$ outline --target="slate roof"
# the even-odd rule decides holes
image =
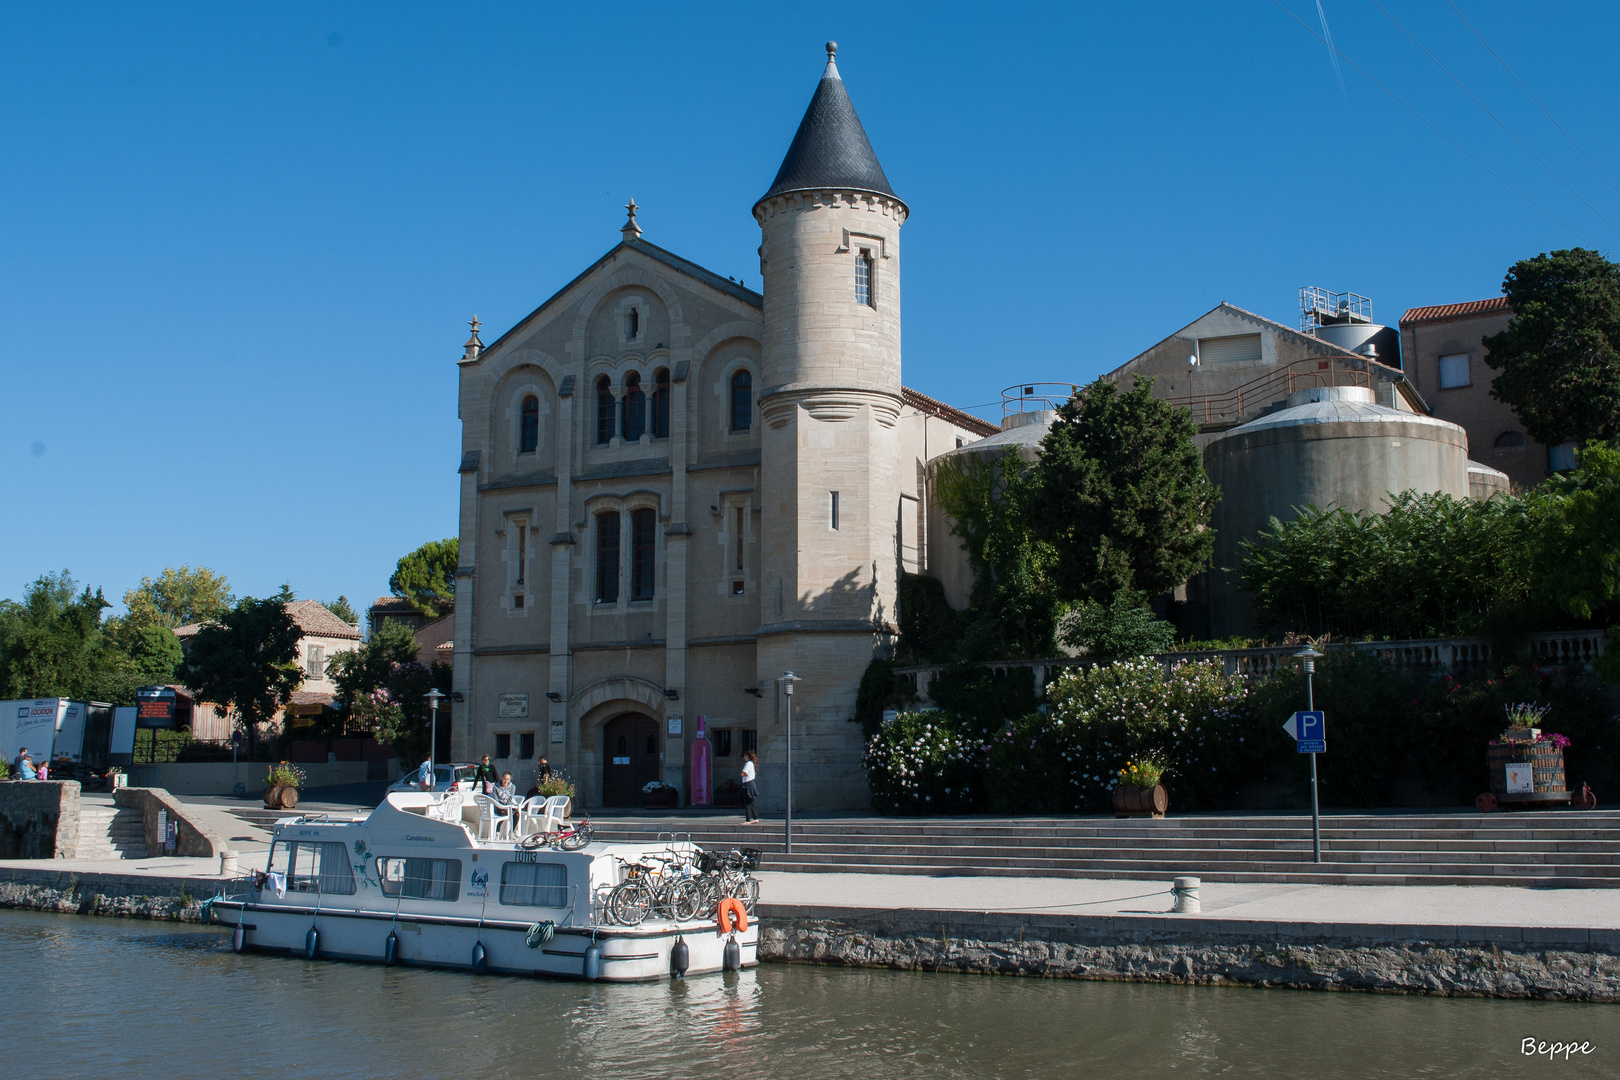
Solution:
[[[1400,318],[1400,325],[1429,322],[1486,315],[1511,314],[1508,298],[1503,295],[1489,299],[1408,309]]]
[[[771,187],[761,199],[785,192],[810,189],[843,188],[871,191],[895,197],[830,54],[828,64]]]

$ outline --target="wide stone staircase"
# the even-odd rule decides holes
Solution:
[[[90,860],[139,859],[148,857],[142,814],[136,809],[85,801],[80,805],[80,837],[78,858]]]
[[[1187,874],[1213,881],[1324,884],[1504,884],[1545,887],[1620,887],[1620,811],[1487,814],[1456,812],[1324,816],[1322,829],[1323,863],[1313,863],[1310,817],[1286,815],[1207,815],[1157,819],[1063,818],[812,818],[795,822],[792,855],[785,854],[781,819],[750,826],[709,816],[601,816],[593,823],[599,839],[648,842],[677,831],[706,848],[756,847],[766,852],[761,868],[785,871],[1151,879]]]

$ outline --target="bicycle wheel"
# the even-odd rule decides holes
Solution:
[[[590,843],[592,838],[588,829],[576,829],[563,835],[560,841],[560,847],[564,850],[572,851],[582,849]]]
[[[678,921],[685,921],[695,919],[702,908],[702,896],[695,883],[689,880],[675,882],[671,888],[670,907],[674,918]]]
[[[640,925],[647,916],[649,908],[649,898],[646,891],[638,881],[631,880],[620,884],[610,893],[607,906],[610,918],[621,925],[634,926]]]
[[[750,877],[743,882],[744,887],[740,890],[743,894],[740,898],[743,903],[745,911],[750,918],[754,916],[759,894],[759,884],[757,880]]]
[[[707,874],[693,882],[699,897],[698,911],[712,914],[715,910],[721,896],[718,884],[718,880],[713,874]]]

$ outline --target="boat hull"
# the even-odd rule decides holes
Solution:
[[[601,952],[598,982],[641,982],[673,976],[671,953],[678,937],[688,946],[688,976],[721,972],[727,937],[710,921],[589,929],[558,928],[552,941],[537,949],[527,946],[529,924],[392,914],[358,910],[306,908],[221,899],[213,904],[212,920],[223,927],[243,927],[243,949],[305,955],[309,928],[317,929],[316,958],[359,962],[386,963],[390,933],[396,935],[395,964],[474,971],[475,946],[483,945],[484,972],[582,980],[585,976],[585,951],[594,939]],[[757,966],[758,926],[754,924],[736,934],[743,968]]]

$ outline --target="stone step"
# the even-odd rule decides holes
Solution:
[[[1481,876],[1418,872],[1416,868],[1394,873],[1349,872],[1317,869],[1309,863],[1278,871],[1234,870],[1210,871],[1201,866],[1177,867],[1157,866],[1144,870],[1112,869],[1105,872],[1088,869],[1032,874],[1022,869],[995,869],[970,876],[957,869],[919,864],[882,869],[881,873],[931,876],[1044,877],[1060,878],[1161,881],[1177,874],[1199,875],[1206,881],[1241,883],[1364,885],[1430,885],[1463,886],[1486,884],[1552,888],[1620,888],[1617,879],[1561,875],[1531,875],[1493,878]],[[875,868],[859,863],[821,865],[809,867],[768,863],[764,869],[802,872],[873,873]]]

